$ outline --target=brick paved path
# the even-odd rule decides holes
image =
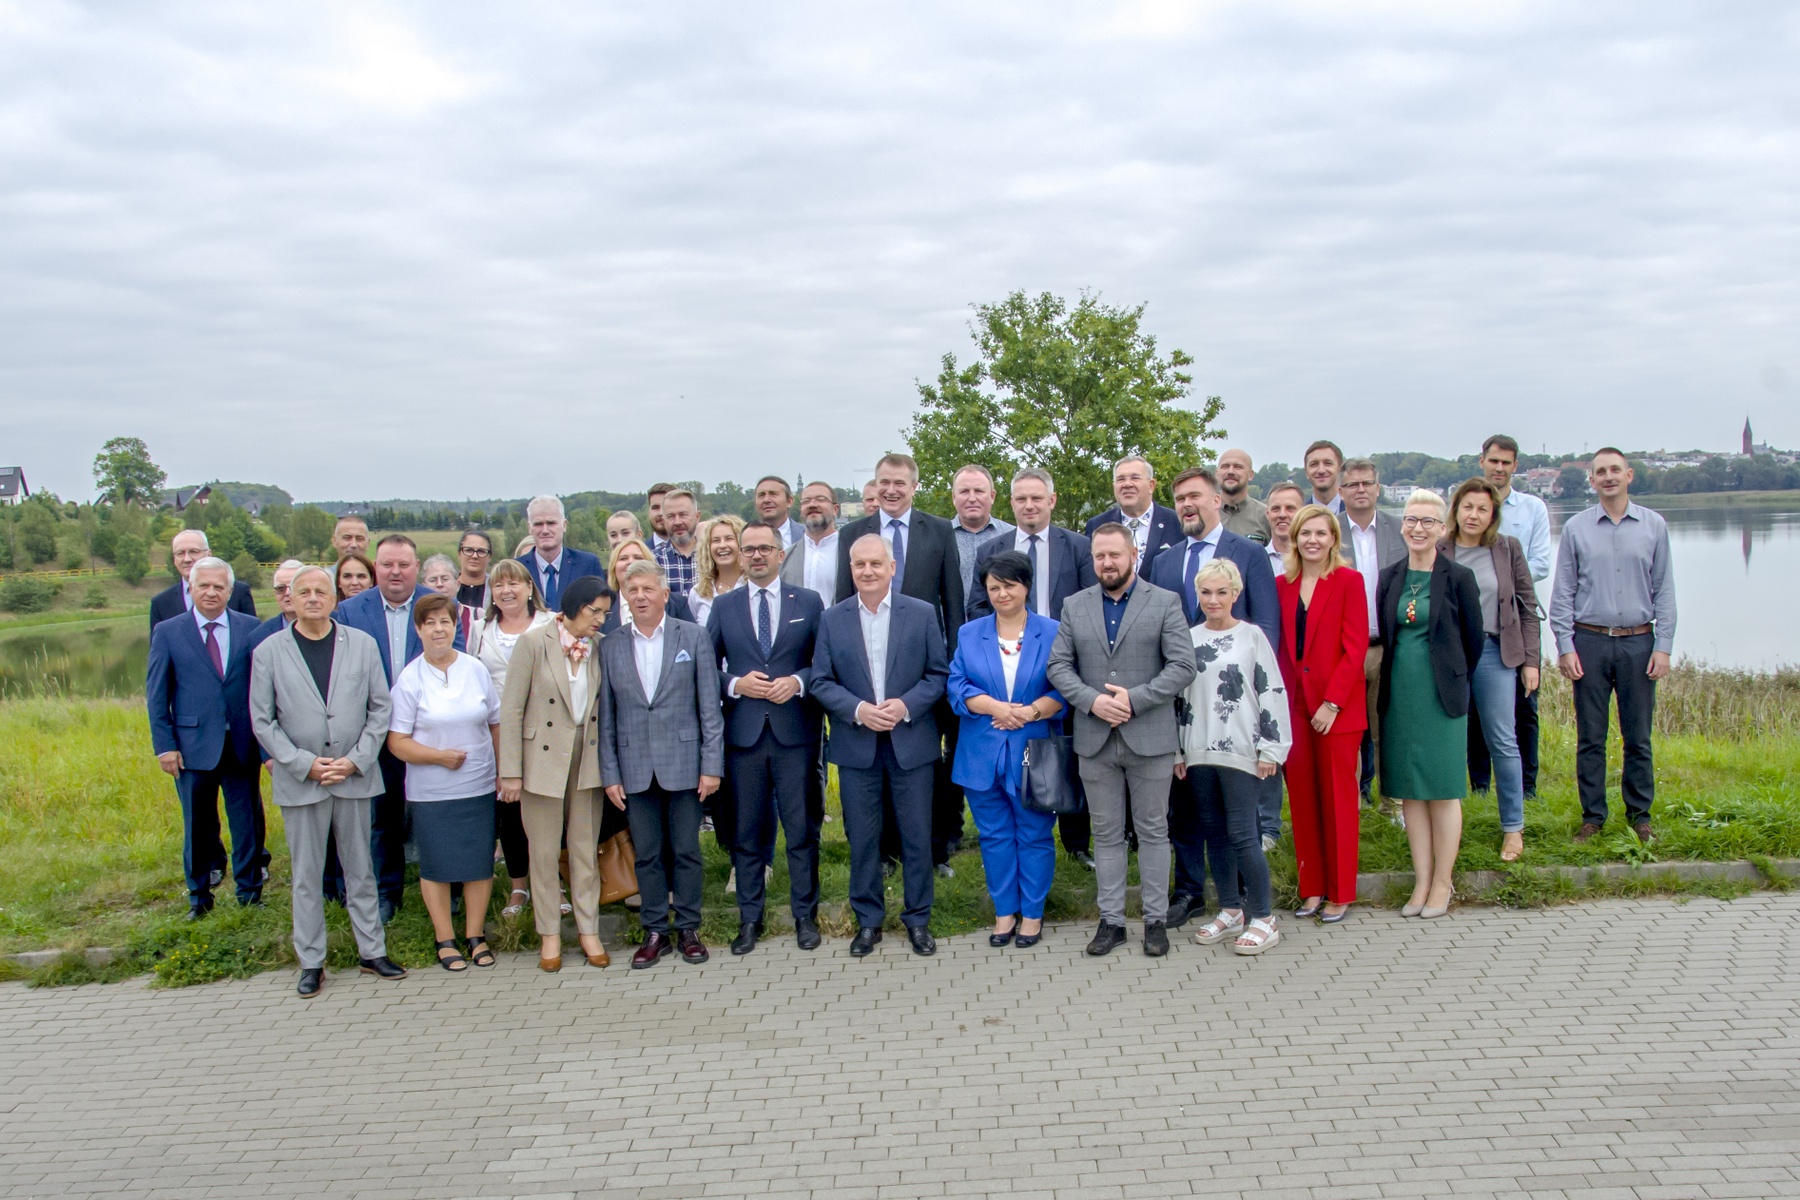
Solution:
[[[618,1197],[801,1196],[1309,1197],[1514,1195],[1602,1198],[1800,1196],[1800,896],[1764,894],[1735,902],[1614,902],[1530,912],[1465,909],[1434,923],[1365,910],[1339,930],[1292,926],[1290,943],[1256,961],[1182,943],[1160,963],[1131,950],[1097,962],[1079,954],[1087,929],[1060,927],[1035,951],[991,951],[980,936],[946,941],[935,960],[916,960],[891,936],[872,962],[850,961],[842,939],[809,956],[778,939],[744,961],[719,952],[708,966],[537,972],[526,957],[465,977],[423,971],[398,984],[338,975],[311,1004],[292,996],[290,974],[172,992],[131,985],[38,991],[0,986],[0,1196]]]

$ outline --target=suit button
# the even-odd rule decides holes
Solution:
[[[1110,677],[1116,677],[1117,671],[1108,672]]]
[[[541,750],[547,751],[549,748],[547,744],[540,745]]]
[[[546,728],[553,727],[553,722],[547,720],[545,723]]]
[[[555,705],[556,702],[553,696],[547,700],[550,705]]]

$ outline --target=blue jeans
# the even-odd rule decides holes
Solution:
[[[1498,636],[1488,635],[1473,675],[1473,698],[1492,765],[1496,788],[1501,829],[1505,832],[1521,832],[1524,825],[1524,796],[1522,766],[1516,735],[1514,710],[1518,671],[1503,664]]]
[[[1002,789],[965,787],[964,793],[978,829],[984,871],[997,918],[1017,913],[1024,919],[1038,920],[1043,918],[1046,898],[1054,879],[1056,816],[1029,811]]]

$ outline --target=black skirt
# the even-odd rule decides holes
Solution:
[[[409,801],[412,834],[418,852],[421,879],[439,883],[467,883],[491,878],[494,874],[495,816],[495,794],[491,792],[468,798],[440,801]]]

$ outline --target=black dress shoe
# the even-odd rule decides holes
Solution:
[[[190,908],[186,918],[187,922],[196,922],[205,918],[212,910],[212,904],[194,904]]]
[[[763,922],[741,923],[739,932],[730,945],[730,952],[734,955],[744,955],[750,953],[755,949],[759,937],[766,931]]]
[[[1168,905],[1165,923],[1167,928],[1172,929],[1179,928],[1186,923],[1195,904],[1194,898],[1187,896],[1177,896],[1171,898]]]
[[[1027,935],[1021,932],[1017,933],[1015,940],[1016,947],[1020,949],[1028,949],[1038,944],[1042,938],[1042,930],[1040,927],[1040,933],[1032,935]]]
[[[866,956],[872,953],[876,944],[882,940],[882,930],[865,927],[860,927],[852,939],[849,949],[850,954],[854,956]]]
[[[680,930],[676,938],[676,947],[683,961],[692,964],[705,963],[711,957],[694,930]]]
[[[1167,955],[1169,951],[1169,943],[1165,922],[1146,922],[1144,934],[1143,951],[1146,956],[1159,957]]]
[[[296,989],[298,995],[309,999],[318,995],[321,989],[324,972],[322,968],[311,968],[301,970]]]
[[[224,880],[224,873],[222,869],[214,868],[209,875],[210,886],[215,889],[221,886]]]
[[[238,903],[240,907],[262,907],[264,902],[260,892],[246,896],[242,896],[238,898]]]
[[[998,948],[1004,948],[1012,942],[1016,933],[1016,926],[1015,929],[1000,933],[990,934],[988,940],[991,947]]]
[[[815,921],[809,918],[795,918],[795,932],[797,945],[800,949],[810,951],[818,948],[822,941],[821,934]]]
[[[930,956],[935,954],[936,948],[935,940],[926,927],[921,926],[908,928],[908,934],[912,949],[915,954],[922,956]]]
[[[407,971],[385,955],[374,958],[365,958],[360,960],[360,972],[366,974],[373,974],[385,979],[396,980],[406,977]]]
[[[1126,941],[1126,929],[1120,925],[1115,925],[1102,921],[1086,949],[1087,954],[1094,956],[1104,956]]]

